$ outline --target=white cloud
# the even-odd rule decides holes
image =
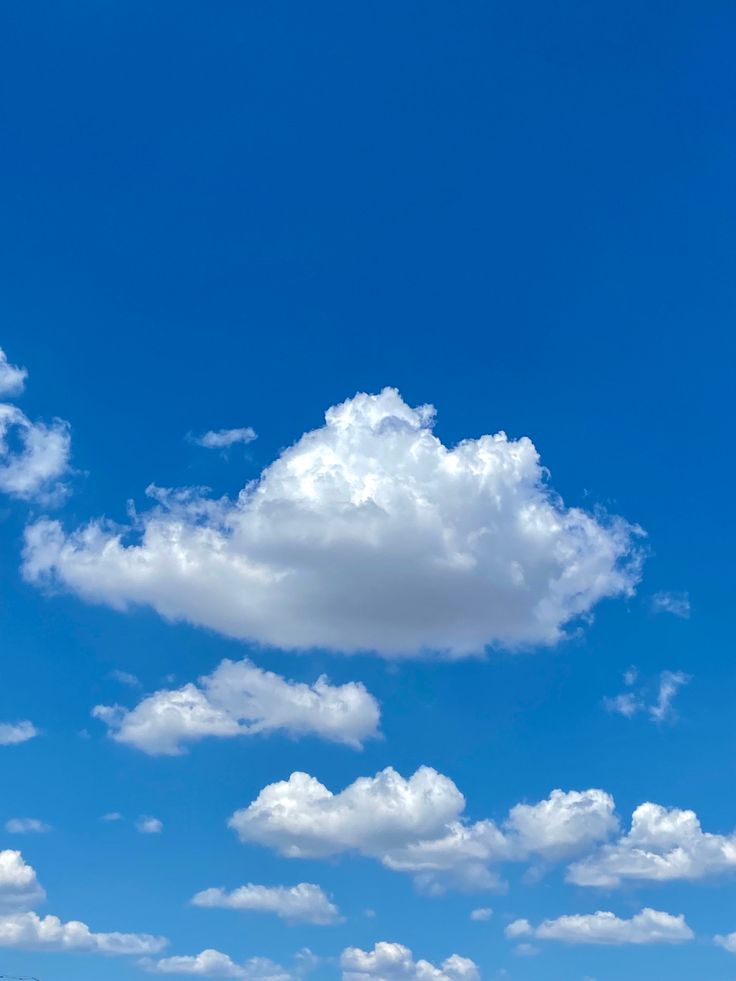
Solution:
[[[235,978],[244,981],[294,981],[294,975],[282,967],[265,958],[253,958],[242,964],[235,963],[229,956],[214,949],[208,949],[195,956],[173,956],[156,961],[144,960],[141,966],[150,973],[188,975],[223,978]]]
[[[514,946],[514,952],[517,956],[528,957],[536,956],[539,952],[539,949],[530,943],[522,943]]]
[[[515,849],[525,855],[535,854],[552,861],[564,858],[589,847],[609,837],[618,827],[618,821],[615,815],[613,797],[601,790],[590,789],[583,792],[554,790],[547,799],[534,805],[520,804],[511,810],[506,827],[515,840]]]
[[[8,833],[15,834],[42,833],[46,833],[50,831],[51,827],[39,819],[31,818],[13,818],[6,821],[5,828]]]
[[[655,594],[651,599],[651,608],[654,613],[668,613],[683,619],[689,618],[691,611],[691,606],[689,596],[687,592],[672,592],[662,591]]]
[[[478,922],[485,922],[491,919],[494,911],[488,907],[481,907],[471,910],[470,917],[471,921]]]
[[[727,951],[736,954],[736,932],[726,935],[715,935],[714,940],[715,944],[721,947]]]
[[[703,832],[696,814],[691,810],[669,809],[653,803],[644,803],[634,810],[630,831],[615,842],[601,847],[590,856],[570,866],[567,877],[569,881],[578,885],[600,887],[615,887],[625,880],[660,881],[695,880],[722,873],[736,871],[736,832],[727,836]]]
[[[136,822],[135,826],[137,831],[144,834],[160,834],[163,830],[163,822],[157,818],[150,816],[141,816]]]
[[[102,816],[101,820],[105,822],[117,822],[123,819],[123,815],[119,812],[108,812]]]
[[[672,703],[679,689],[690,681],[690,677],[682,672],[663,671],[660,677],[659,690],[656,703],[649,707],[649,713],[655,721],[661,722],[672,716],[673,712]]]
[[[626,692],[610,697],[605,697],[604,702],[605,707],[610,712],[621,715],[627,718],[632,718],[646,707],[643,701],[636,695],[630,692]]]
[[[68,472],[71,443],[68,424],[56,418],[50,425],[40,422],[33,423],[17,406],[0,403],[0,491],[17,498],[26,500],[38,497],[50,501],[63,493],[63,487],[57,482]]]
[[[2,348],[0,348],[0,396],[5,397],[12,397],[20,394],[23,390],[27,376],[27,370],[13,365],[8,362],[7,356]]]
[[[134,688],[138,688],[142,685],[139,679],[136,675],[126,671],[118,669],[115,669],[110,672],[110,678],[127,687]]]
[[[219,888],[210,888],[196,894],[192,900],[193,905],[201,907],[230,909],[240,911],[271,912],[287,922],[294,923],[302,922],[317,925],[330,925],[340,921],[339,911],[319,886],[308,883],[300,883],[292,887],[280,886],[271,887],[262,885],[248,884],[229,892]]]
[[[621,945],[629,944],[680,943],[693,939],[694,934],[681,914],[677,916],[646,908],[630,919],[621,919],[610,912],[599,911],[593,914],[562,916],[553,920],[546,920],[534,929],[527,920],[515,921],[506,928],[506,936],[512,939],[522,936],[532,936],[538,939],[562,941],[571,944]]]
[[[15,723],[0,723],[0,745],[16,745],[30,740],[37,736],[39,733],[35,726],[29,720],[25,720]]]
[[[438,967],[425,960],[414,961],[412,951],[402,944],[386,942],[377,942],[371,952],[354,947],[347,948],[342,953],[340,963],[343,973],[343,981],[400,981],[400,979],[416,979],[416,981],[480,981],[480,974],[477,965],[470,959],[454,954],[449,957]]]
[[[408,406],[395,389],[385,389],[379,396],[360,395],[328,410],[324,427],[303,435],[233,501],[208,499],[200,489],[176,492],[149,489],[158,504],[137,519],[132,529],[115,529],[100,520],[67,536],[58,522],[43,520],[27,528],[24,573],[31,582],[55,582],[90,600],[123,609],[132,604],[150,605],[165,617],[210,627],[226,635],[290,649],[370,650],[393,656],[438,651],[458,656],[479,653],[490,645],[554,644],[564,636],[567,624],[589,613],[603,597],[631,594],[639,577],[639,555],[632,542],[639,531],[618,517],[610,519],[565,506],[545,483],[545,471],[530,439],[510,440],[503,433],[464,441],[449,449],[432,433],[433,408]],[[131,531],[139,540],[126,544]]]
[[[505,936],[509,939],[517,939],[526,936],[530,936],[533,932],[531,925],[527,919],[517,919],[509,924],[505,929]]]
[[[28,909],[34,905],[45,900],[45,892],[37,878],[36,871],[25,862],[20,851],[7,849],[0,851],[0,911],[20,911]]]
[[[0,947],[29,950],[43,950],[92,952],[113,955],[139,955],[157,953],[166,946],[166,939],[145,934],[125,933],[93,933],[85,923],[78,921],[62,922],[58,917],[50,915],[41,917],[34,912],[20,912],[0,916]]]
[[[514,807],[501,828],[489,819],[470,824],[462,817],[466,801],[452,780],[429,767],[421,767],[407,780],[390,767],[371,777],[360,778],[336,795],[309,774],[295,772],[287,780],[268,785],[248,807],[235,812],[228,823],[243,840],[269,846],[287,857],[323,858],[353,851],[378,860],[392,870],[414,873],[421,888],[436,892],[449,885],[469,890],[491,888],[499,883],[489,864],[500,861],[521,861],[533,856],[550,860],[572,855],[607,837],[616,826],[612,799],[601,791],[571,792],[554,791],[547,801]]]
[[[691,679],[686,673],[666,670],[660,673],[655,693],[648,692],[648,686],[644,686],[634,692],[626,692],[604,699],[604,705],[608,711],[630,718],[640,713],[646,713],[654,721],[660,723],[675,718],[673,702],[680,688],[689,683]],[[629,687],[635,683],[637,677],[630,668],[624,675],[624,681]],[[647,701],[648,693],[654,699],[650,702]]]
[[[199,687],[191,683],[174,690],[162,690],[145,698],[131,711],[118,707],[96,706],[92,714],[107,723],[115,740],[135,747],[152,755],[177,755],[183,752],[183,744],[212,736],[221,738],[272,732],[280,730],[292,735],[315,735],[327,740],[344,743],[359,748],[364,739],[377,736],[380,711],[377,702],[362,684],[353,682],[335,687],[323,675],[312,685],[287,680],[273,672],[261,670],[246,658],[238,662],[224,660],[212,674],[199,680]]]
[[[255,440],[258,436],[252,427],[237,428],[209,431],[199,436],[191,437],[192,441],[202,447],[210,449],[226,449],[238,443],[246,444]]]

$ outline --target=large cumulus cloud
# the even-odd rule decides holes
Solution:
[[[323,427],[305,434],[242,490],[236,501],[210,499],[200,490],[174,492],[149,489],[157,503],[125,530],[98,520],[68,535],[57,521],[42,520],[27,530],[25,574],[31,581],[53,581],[90,600],[123,609],[130,604],[150,605],[165,617],[210,627],[226,635],[286,648],[322,647],[343,651],[369,650],[395,656],[436,650],[458,656],[481,652],[490,645],[515,646],[557,643],[572,620],[589,613],[601,598],[630,594],[638,579],[637,530],[625,521],[567,507],[549,488],[536,449],[529,439],[510,440],[503,432],[445,446],[432,431],[434,412],[431,406],[410,407],[393,388],[376,395],[361,394],[328,410]]]

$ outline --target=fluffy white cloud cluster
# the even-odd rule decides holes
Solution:
[[[302,922],[317,925],[330,925],[340,921],[339,911],[319,886],[309,883],[300,883],[292,887],[280,886],[270,887],[262,885],[248,884],[229,892],[219,888],[212,888],[199,892],[193,897],[192,902],[195,906],[211,908],[222,908],[240,911],[255,911],[275,913],[278,917],[290,923]]]
[[[203,448],[212,449],[226,449],[238,443],[248,444],[258,437],[253,427],[242,427],[209,431],[199,436],[191,437],[192,441]]]
[[[91,600],[122,609],[131,604],[148,604],[166,618],[207,626],[227,635],[291,649],[317,646],[340,651],[370,650],[393,656],[438,651],[458,656],[479,653],[490,645],[553,644],[564,635],[566,623],[589,613],[601,598],[631,593],[639,577],[639,557],[633,541],[638,531],[621,518],[606,519],[564,505],[545,483],[545,471],[530,439],[509,440],[504,433],[465,440],[449,449],[432,432],[434,412],[431,406],[409,407],[394,388],[375,395],[361,394],[328,410],[324,427],[305,434],[244,488],[236,502],[206,498],[199,490],[172,492],[150,489],[158,505],[138,518],[132,529],[114,529],[99,520],[67,536],[58,522],[43,520],[27,529],[24,572],[31,582],[53,581]],[[127,544],[131,531],[139,540]]]
[[[517,920],[510,924],[505,930],[507,938],[533,937],[544,940],[555,940],[573,944],[621,945],[629,944],[680,943],[693,939],[694,934],[687,924],[683,915],[673,915],[646,907],[638,914],[629,919],[622,919],[610,912],[599,911],[593,914],[562,916],[556,919],[545,921],[535,928],[526,920]]]
[[[85,923],[78,921],[63,922],[54,915],[40,916],[30,908],[46,899],[46,895],[37,878],[35,870],[25,862],[20,851],[6,850],[0,852],[0,948],[90,952],[114,955],[132,955],[139,956],[158,953],[168,944],[164,938],[135,933],[93,933]]]
[[[16,745],[30,740],[38,735],[38,731],[34,725],[29,720],[25,720],[15,723],[0,723],[0,745]]]
[[[29,909],[33,906],[45,900],[46,895],[44,890],[38,881],[34,868],[26,863],[20,851],[8,849],[0,851],[0,911],[20,911]]]
[[[452,780],[429,767],[421,767],[407,780],[390,767],[371,777],[360,778],[336,795],[309,774],[295,772],[286,780],[266,786],[248,807],[235,812],[228,823],[244,841],[262,843],[288,857],[319,858],[354,851],[378,860],[390,869],[413,873],[421,887],[435,892],[450,884],[464,889],[493,888],[498,881],[488,864],[500,861],[519,861],[534,857],[550,861],[573,855],[608,837],[617,826],[611,797],[599,790],[565,793],[558,790],[537,805],[517,805],[501,827],[489,819],[469,824],[463,817],[465,799]]]
[[[603,846],[592,855],[572,865],[568,871],[567,880],[581,886],[615,887],[625,880],[648,880],[655,881],[694,880],[725,872],[736,871],[736,833],[727,836],[703,832],[696,814],[692,810],[669,809],[653,803],[644,803],[634,810],[630,831],[616,841]]]
[[[189,956],[176,956],[155,960],[145,959],[141,964],[149,973],[160,974],[171,974],[240,979],[244,981],[294,981],[294,975],[282,967],[265,958],[252,958],[241,964],[236,963],[228,955],[213,949],[206,949],[197,955]]]
[[[0,402],[0,491],[17,498],[27,500],[38,497],[44,500],[50,500],[62,493],[64,488],[57,482],[68,472],[71,443],[68,424],[56,418],[50,425],[40,422],[32,422],[17,406]],[[0,397],[12,397],[21,394],[28,371],[10,364],[4,351],[0,348]]]
[[[401,979],[416,979],[416,981],[480,981],[480,974],[477,965],[470,959],[454,954],[443,961],[439,968],[425,960],[414,961],[412,951],[403,945],[389,942],[377,942],[372,951],[365,951],[359,948],[351,947],[344,950],[340,959],[343,981],[401,981]]]
[[[46,949],[60,951],[92,952],[113,955],[142,955],[160,952],[167,944],[166,939],[145,934],[125,933],[93,933],[85,923],[78,921],[62,922],[58,917],[51,915],[40,917],[34,911],[0,915],[0,947],[33,950]]]
[[[96,706],[92,714],[107,723],[115,740],[135,747],[152,755],[177,755],[183,752],[183,744],[212,736],[223,738],[282,730],[294,736],[311,735],[359,748],[365,739],[377,736],[380,711],[377,702],[362,684],[353,682],[335,687],[323,675],[312,685],[290,681],[272,672],[260,669],[247,659],[237,662],[224,660],[211,675],[200,678],[198,686],[190,683],[176,690],[162,690],[145,698],[133,709],[128,711],[118,706]]]

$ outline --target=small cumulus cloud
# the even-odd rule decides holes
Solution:
[[[0,746],[17,745],[28,741],[39,735],[39,731],[29,720],[25,720],[14,723],[0,723]]]
[[[481,907],[471,910],[470,917],[471,921],[478,922],[485,922],[491,919],[494,911],[489,907]]]
[[[335,686],[323,675],[310,685],[293,681],[259,668],[247,658],[237,662],[224,660],[213,673],[178,689],[163,689],[144,698],[131,711],[119,706],[97,705],[92,711],[93,716],[105,722],[113,739],[152,755],[181,755],[188,744],[209,737],[228,738],[283,732],[293,737],[314,736],[360,749],[365,739],[379,737],[380,708],[377,701],[360,682]]]
[[[142,816],[137,819],[135,826],[137,831],[143,834],[151,835],[163,833],[163,822],[157,818],[150,816]]]

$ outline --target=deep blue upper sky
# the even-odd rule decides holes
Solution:
[[[736,961],[711,938],[736,931],[736,885],[727,873],[662,884],[638,881],[601,892],[565,883],[563,862],[534,882],[522,866],[503,867],[507,893],[421,895],[410,879],[360,855],[290,861],[260,844],[241,845],[224,822],[268,785],[302,769],[335,791],[391,765],[407,778],[423,763],[450,777],[466,797],[468,818],[502,820],[515,803],[540,801],[554,789],[600,788],[614,795],[623,826],[643,800],[696,811],[705,831],[727,835],[736,827],[731,619],[733,521],[731,509],[736,228],[735,7],[727,2],[511,3],[157,2],[5,3],[0,34],[1,122],[0,347],[30,374],[20,405],[29,418],[70,422],[74,473],[65,503],[2,498],[0,532],[1,723],[29,718],[43,734],[21,745],[0,747],[1,821],[33,816],[54,827],[44,835],[4,835],[0,849],[20,848],[49,894],[40,912],[84,921],[94,930],[165,934],[171,956],[214,947],[241,961],[257,955],[288,965],[302,946],[323,958],[316,975],[336,978],[342,949],[397,941],[437,966],[452,952],[475,960],[484,979],[516,981],[645,981],[655,972],[676,981],[729,981]],[[498,431],[531,438],[566,505],[615,513],[646,530],[644,573],[633,597],[605,599],[576,635],[549,648],[456,662],[293,651],[225,638],[213,629],[168,622],[146,607],[122,612],[21,579],[23,529],[48,512],[69,531],[100,515],[124,523],[129,499],[145,510],[145,487],[210,486],[216,495],[235,494],[343,399],[396,386],[409,406],[435,405],[437,434],[446,445]],[[311,738],[206,739],[181,757],[151,756],[111,740],[89,712],[97,703],[134,705],[148,691],[184,684],[246,654],[262,667],[310,684],[324,671],[335,685],[360,680],[381,704],[383,739],[356,750]],[[537,940],[538,956],[517,957],[504,926],[608,909],[627,919],[646,906],[684,916],[697,938],[682,945],[587,946]],[[273,915],[191,908],[191,895],[207,886],[318,883],[338,904],[346,921],[332,926],[289,926]],[[34,974],[45,981],[145,978],[135,959],[1,948],[0,973]],[[663,670],[688,674],[672,715],[661,723],[606,711],[602,700],[623,691],[622,673],[636,664],[642,684],[656,686]],[[221,454],[193,445],[186,434],[252,425],[259,439]],[[654,612],[651,599],[660,592],[689,594],[690,617]],[[162,835],[138,835],[133,821],[150,813],[164,822]],[[109,677],[115,669],[140,678],[137,693]],[[471,923],[469,911],[493,906],[492,920]]]

